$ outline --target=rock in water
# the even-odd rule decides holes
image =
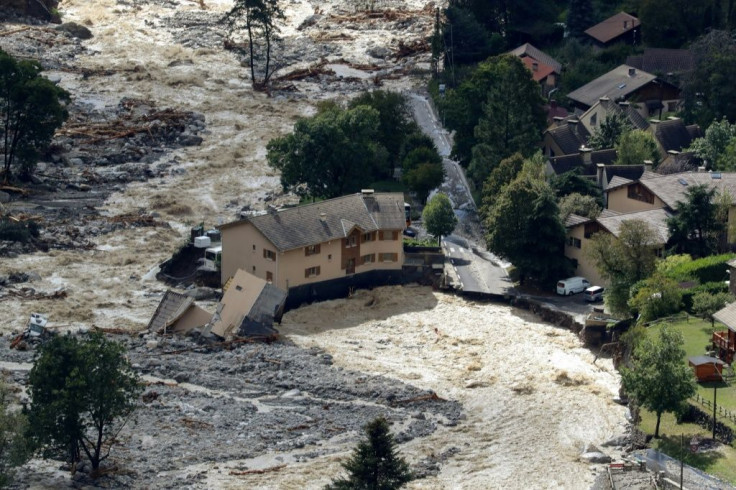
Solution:
[[[86,27],[81,25],[74,22],[68,22],[60,25],[56,27],[57,30],[65,32],[69,34],[73,37],[84,40],[91,39],[93,36],[90,30]]]

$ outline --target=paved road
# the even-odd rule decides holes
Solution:
[[[500,260],[485,249],[482,228],[475,203],[472,198],[464,172],[459,163],[450,159],[452,140],[441,124],[426,95],[411,93],[408,98],[417,123],[423,131],[433,139],[443,160],[446,176],[445,181],[438,190],[445,193],[449,197],[459,221],[454,234],[443,238],[442,242],[446,255],[451,260],[447,271],[455,285],[465,291],[501,294],[509,294],[512,285],[504,268],[511,265]]]

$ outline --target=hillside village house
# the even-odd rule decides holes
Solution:
[[[620,12],[585,30],[585,34],[591,38],[597,47],[607,47],[620,42],[633,45],[640,43],[640,23],[639,19],[625,12]]]
[[[507,53],[518,57],[531,73],[533,80],[539,83],[543,96],[547,96],[553,88],[557,86],[559,77],[562,72],[562,65],[553,58],[547,54],[528,43],[526,43]]]
[[[374,193],[371,189],[358,193],[310,204],[279,210],[271,209],[266,214],[251,216],[220,226],[222,237],[222,255],[221,280],[224,285],[240,269],[263,279],[288,292],[291,298],[296,288],[308,289],[318,284],[337,281],[337,284],[345,284],[344,280],[354,276],[400,274],[404,260],[402,233],[406,225],[403,193]]]
[[[688,188],[696,185],[703,184],[715,189],[720,193],[726,193],[731,196],[731,206],[728,218],[728,227],[730,231],[736,224],[736,173],[689,172],[665,175],[656,174],[645,171],[638,180],[630,180],[622,176],[613,176],[605,189],[607,208],[595,221],[572,214],[566,221],[567,239],[565,255],[576,262],[576,275],[586,276],[593,283],[606,284],[599,276],[595,264],[587,257],[586,250],[594,233],[601,231],[618,234],[622,221],[636,219],[645,220],[657,235],[656,249],[663,248],[668,239],[666,219],[675,213],[679,202],[685,202]],[[729,243],[733,243],[733,237],[729,235]]]

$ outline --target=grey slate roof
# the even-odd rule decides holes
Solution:
[[[668,174],[697,171],[698,166],[700,165],[701,161],[693,152],[683,152],[674,155],[670,154],[657,166],[657,173],[662,174]]]
[[[602,98],[597,102],[605,111],[608,116],[614,114],[623,114],[634,128],[643,130],[649,128],[649,122],[631,105],[627,103],[619,103],[614,101],[609,98]],[[595,103],[589,110],[593,110]],[[582,119],[585,116],[581,116]]]
[[[194,301],[192,297],[175,292],[171,290],[167,290],[160,302],[154,314],[149,322],[147,329],[152,332],[157,332],[180,317]]]
[[[404,210],[404,199],[402,193],[376,193],[368,195],[357,193],[328,200],[281,210],[257,216],[253,216],[220,226],[222,229],[248,222],[252,223],[279,251],[285,251],[347,237],[355,226],[364,232],[383,230],[403,230],[406,225]],[[320,217],[324,213],[324,222]]]
[[[589,107],[596,103],[601,97],[607,97],[614,101],[624,99],[640,88],[652,82],[657,76],[634,68],[627,65],[623,64],[596,79],[568,94],[568,98],[572,100],[583,104]],[[633,76],[628,74],[630,68],[635,70]]]
[[[579,152],[580,147],[586,144],[590,134],[581,122],[573,123],[568,122],[548,129],[547,132],[563,152],[563,155],[575,154]]]
[[[671,150],[680,151],[690,146],[693,140],[693,136],[699,134],[699,128],[696,124],[690,131],[681,118],[666,120],[653,124],[653,130],[654,136],[662,146],[666,152]]]
[[[736,173],[685,172],[681,173],[671,174],[666,175],[652,174],[644,176],[638,181],[658,197],[670,208],[676,210],[678,201],[683,202],[686,198],[686,193],[689,188],[696,185],[704,184],[711,189],[715,188],[719,192],[726,190],[732,197],[732,203],[736,204]]]
[[[598,218],[598,222],[616,237],[620,234],[622,224],[627,221],[636,220],[641,220],[648,224],[655,233],[658,244],[665,244],[669,238],[669,233],[666,220],[672,215],[664,209],[660,208],[651,210],[641,211]]]
[[[608,165],[616,160],[617,154],[615,149],[593,150],[590,155],[590,164],[585,163],[583,155],[579,153],[550,158],[550,166],[556,175],[560,175],[564,173],[578,168],[582,169],[582,175],[593,176],[597,175],[597,164],[602,163]]]
[[[645,48],[643,55],[628,56],[625,63],[647,72],[665,75],[669,73],[677,74],[680,73],[686,73],[692,70],[695,64],[695,59],[693,54],[690,50],[684,49]]]
[[[728,327],[732,331],[736,332],[736,302],[727,305],[722,309],[715,313],[713,316],[716,320],[722,323]]]
[[[592,219],[572,213],[566,219],[564,224],[566,228],[571,228],[579,225],[585,223],[593,221]]]
[[[527,56],[537,61],[553,68],[557,73],[561,73],[562,69],[562,65],[552,57],[530,44],[526,43],[506,53],[516,56],[523,57]]]
[[[586,30],[585,33],[598,41],[602,43],[606,43],[618,37],[631,31],[640,25],[639,19],[631,15],[624,12],[620,12],[612,16]]]

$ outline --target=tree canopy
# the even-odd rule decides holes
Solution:
[[[400,488],[413,479],[412,475],[406,462],[397,453],[395,443],[389,429],[389,424],[385,418],[379,417],[365,426],[366,439],[361,440],[351,456],[342,466],[348,473],[348,477],[337,479],[325,487],[325,490],[394,490]]]
[[[561,220],[564,222],[570,214],[574,214],[592,219],[596,218],[600,215],[602,208],[596,199],[589,195],[584,195],[577,193],[572,193],[565,196],[559,200],[559,207]]]
[[[685,362],[684,340],[679,332],[665,326],[659,332],[659,338],[655,340],[647,336],[635,350],[633,360],[630,367],[625,367],[621,369],[623,387],[629,395],[635,398],[640,406],[656,413],[657,420],[654,437],[659,438],[661,415],[666,412],[677,412],[688,398],[695,394],[696,388],[692,370]]]
[[[434,195],[422,212],[422,219],[424,226],[429,233],[437,238],[439,244],[442,236],[446,236],[452,233],[458,221],[449,198],[445,194],[440,192]]]
[[[247,55],[251,76],[253,88],[266,88],[274,71],[271,61],[272,48],[280,30],[279,24],[285,17],[278,0],[235,0],[232,8],[225,16],[223,20],[227,25],[230,39],[227,46]],[[248,41],[245,45],[231,38],[240,35],[244,31]],[[262,58],[262,67],[259,74],[256,68]]]
[[[38,63],[30,61],[18,61],[0,49],[0,146],[3,150],[3,183],[8,184],[11,180],[14,167],[19,167],[18,176],[27,181],[32,174],[39,157],[51,141],[55,132],[68,117],[64,104],[69,98],[69,94],[39,74],[43,71]]]
[[[487,231],[486,240],[488,248],[495,253],[511,261],[517,269],[522,282],[529,278],[540,285],[546,286],[562,277],[569,275],[572,267],[564,256],[565,230],[559,216],[559,211],[554,192],[544,179],[542,164],[538,161],[527,161],[517,177],[502,190],[495,203],[489,211],[484,223]]]
[[[649,160],[656,167],[660,159],[660,153],[653,135],[649,132],[640,130],[632,130],[623,132],[615,146],[617,153],[617,159],[616,163],[620,165],[640,165]]]
[[[444,182],[445,172],[441,158],[434,147],[430,147],[419,147],[412,150],[404,157],[403,164],[403,178],[408,187],[416,193],[417,198],[421,203],[425,202],[430,192]]]
[[[717,217],[717,206],[715,202],[716,188],[709,189],[707,185],[702,184],[689,187],[686,193],[686,202],[677,202],[677,214],[668,219],[667,223],[670,234],[670,242],[677,253],[687,253],[698,257],[702,257],[712,254],[717,248],[719,235],[724,229],[724,223]]]
[[[568,7],[566,28],[570,37],[577,38],[584,38],[584,31],[594,24],[594,14],[592,0],[569,0]]]
[[[313,117],[300,119],[295,124],[293,133],[270,141],[267,146],[267,159],[270,166],[281,171],[281,183],[285,190],[295,192],[300,195],[327,199],[358,191],[368,182],[372,182],[377,168],[383,167],[388,154],[380,141],[380,121],[378,111],[368,106],[361,105],[345,110],[330,105]]]
[[[626,115],[619,112],[614,112],[601,121],[600,125],[595,130],[588,141],[588,145],[595,150],[607,149],[616,147],[621,137],[624,133],[633,129]]]
[[[631,287],[639,281],[649,277],[655,269],[656,256],[655,249],[659,244],[655,233],[646,222],[639,220],[627,220],[622,223],[618,237],[606,232],[595,233],[591,239],[591,243],[586,252],[591,260],[597,264],[597,268],[602,277],[610,282],[606,297],[606,303],[612,313],[622,315],[630,315],[630,308],[628,302],[631,291]]]
[[[713,315],[720,310],[725,307],[728,303],[732,303],[736,298],[730,293],[717,293],[701,292],[693,295],[693,313],[704,320],[711,322],[711,328],[714,328],[714,324],[715,320]]]
[[[35,444],[46,450],[63,456],[66,461],[76,463],[83,451],[95,471],[108,456],[115,438],[136,407],[137,397],[141,390],[138,379],[125,356],[125,348],[120,344],[107,340],[102,332],[94,332],[86,339],[80,340],[72,336],[57,336],[41,346],[29,376],[29,392],[31,403],[29,414],[29,427]]]
[[[736,154],[727,150],[736,146],[736,125],[732,124],[724,117],[719,120],[713,121],[706,130],[703,137],[694,139],[688,151],[693,151],[697,157],[701,159],[709,170],[736,170],[736,158]]]
[[[441,105],[448,127],[455,130],[453,153],[465,166],[471,165],[469,171],[475,184],[479,189],[496,164],[517,152],[529,157],[535,150],[546,121],[542,107],[543,103],[538,86],[529,75],[529,71],[517,57],[505,55],[491,58],[479,64],[469,77],[463,81],[457,89],[449,90]]]
[[[13,478],[13,469],[27,461],[31,454],[30,449],[25,437],[25,432],[27,428],[27,419],[22,413],[11,408],[12,398],[10,391],[4,382],[0,380],[0,488],[4,488],[10,484]]]

